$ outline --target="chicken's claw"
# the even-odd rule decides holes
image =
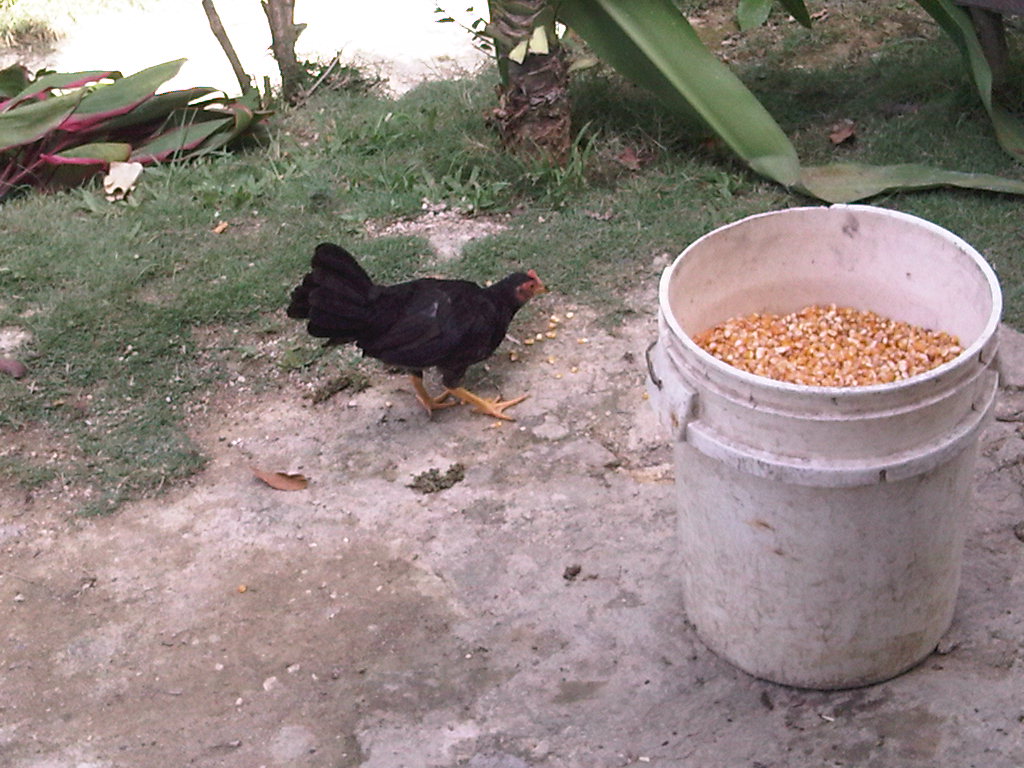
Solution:
[[[411,375],[411,379],[415,390],[417,399],[427,411],[428,415],[434,411],[457,405],[457,401],[447,402],[452,395],[447,390],[435,397],[430,395],[426,390],[423,384],[422,378],[415,375]]]
[[[528,395],[524,395],[510,400],[503,401],[498,398],[492,399],[483,398],[461,387],[447,389],[446,394],[453,396],[465,403],[474,406],[474,412],[509,421],[516,421],[513,417],[504,414],[504,410],[527,399]]]

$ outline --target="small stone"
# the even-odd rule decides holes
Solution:
[[[265,691],[269,692],[280,687],[280,682],[276,676],[271,676],[264,680],[262,686]]]

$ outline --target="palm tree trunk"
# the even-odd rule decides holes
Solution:
[[[544,156],[562,165],[567,159],[571,142],[571,117],[567,86],[568,74],[564,52],[555,33],[553,4],[548,0],[489,0],[490,22],[486,31],[494,41],[502,82],[498,90],[499,104],[492,114],[503,143],[509,150],[523,154]]]

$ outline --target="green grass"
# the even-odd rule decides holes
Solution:
[[[447,274],[485,280],[519,267],[534,267],[555,290],[615,317],[625,310],[628,293],[659,278],[652,263],[657,254],[675,254],[700,234],[750,213],[812,203],[752,174],[701,132],[673,117],[643,93],[601,70],[579,76],[573,90],[579,132],[572,159],[564,169],[503,155],[482,117],[493,104],[493,84],[487,79],[428,84],[399,99],[324,91],[306,108],[276,117],[267,146],[146,171],[131,204],[107,204],[95,186],[58,195],[26,194],[0,208],[0,326],[31,331],[30,376],[20,381],[0,376],[0,434],[39,433],[53,440],[55,455],[0,452],[0,471],[29,488],[61,483],[80,494],[83,513],[105,512],[193,473],[205,463],[183,425],[234,374],[266,388],[286,386],[297,376],[323,382],[354,363],[354,355],[321,353],[282,312],[290,289],[303,272],[315,243],[329,239],[351,246],[376,278],[386,283],[424,274],[429,245],[416,237],[367,237],[364,221],[416,216],[425,199],[476,212],[512,212],[511,226],[499,235],[471,242],[461,259],[443,266]],[[758,58],[745,58],[739,70],[795,141],[804,161],[918,162],[1022,177],[1022,169],[1000,151],[950,46],[917,39],[883,47],[877,55],[806,71],[761,64],[793,56],[784,38]],[[879,197],[872,202],[924,216],[963,236],[990,258],[1004,283],[1007,321],[1024,329],[1024,226],[1019,198],[959,190]],[[831,147],[826,128],[840,116],[857,120],[857,139],[852,146]],[[643,159],[638,171],[619,162],[625,151]],[[221,219],[232,225],[221,235],[210,232]]]

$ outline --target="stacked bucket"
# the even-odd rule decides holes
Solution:
[[[691,244],[662,275],[659,298],[659,337],[647,354],[652,402],[674,439],[683,597],[687,615],[708,647],[750,674],[784,684],[819,689],[856,687],[890,678],[917,664],[933,650],[952,620],[971,501],[973,468],[980,434],[995,401],[998,379],[994,365],[1002,298],[994,272],[972,246],[940,227],[916,217],[876,207],[841,205],[791,209],[750,217],[714,231]],[[962,355],[928,372],[895,383],[853,387],[819,387],[790,384],[746,373],[713,357],[695,344],[692,337],[729,318],[759,312],[786,314],[814,304],[848,306],[959,336]]]

